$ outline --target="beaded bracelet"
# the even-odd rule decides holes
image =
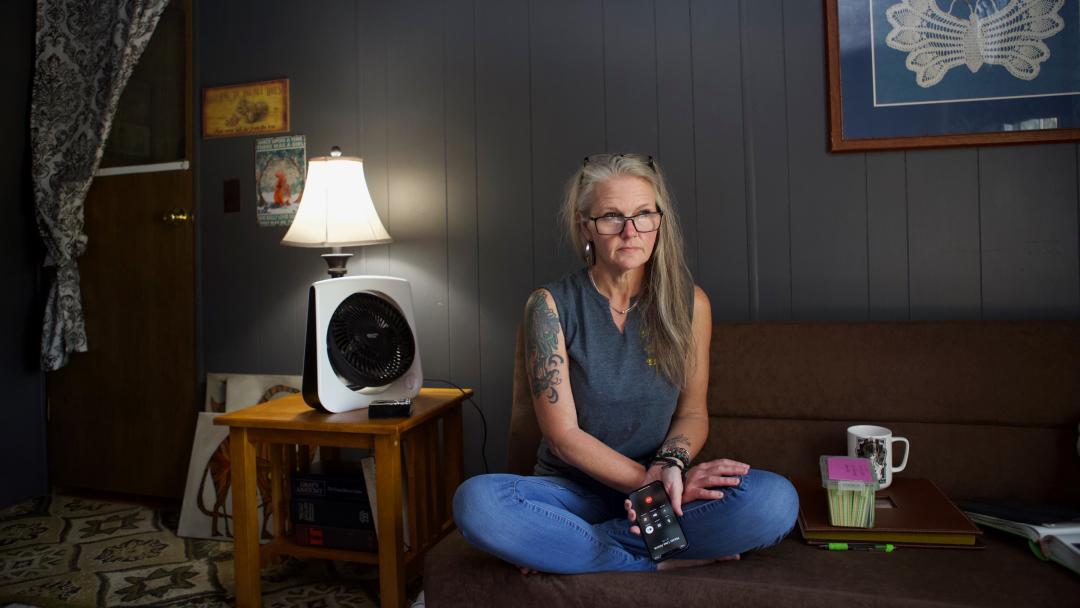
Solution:
[[[675,458],[655,458],[649,464],[650,468],[654,464],[661,463],[663,469],[677,467],[685,478],[686,470],[681,461]]]
[[[676,466],[683,470],[684,467],[681,461],[676,458],[670,457],[661,458],[659,457],[654,457],[650,462],[650,466],[653,464],[663,464],[665,468]]]
[[[689,468],[690,464],[690,459],[688,451],[683,448],[660,449],[654,457],[660,459],[673,458],[678,459],[682,464],[684,470]]]

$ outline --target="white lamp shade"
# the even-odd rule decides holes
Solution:
[[[285,245],[304,247],[346,247],[390,243],[392,239],[384,227],[376,211],[364,177],[363,162],[359,157],[313,157],[309,162],[301,202],[293,223],[281,242]]]

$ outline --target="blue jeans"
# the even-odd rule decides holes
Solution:
[[[464,538],[475,547],[511,563],[550,573],[582,573],[608,571],[653,571],[657,566],[650,558],[642,538],[630,533],[622,494],[600,485],[590,486],[560,477],[489,474],[470,478],[459,487],[453,501],[454,519]],[[693,501],[682,506],[684,515],[679,519],[690,545],[677,559],[711,559],[733,555],[779,543],[793,527],[798,512],[798,496],[788,480],[767,471],[751,469],[738,486],[723,487],[723,499]]]

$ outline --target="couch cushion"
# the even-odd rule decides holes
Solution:
[[[1080,321],[951,321],[945,322],[831,323],[773,323],[715,324],[711,346],[708,403],[711,416],[849,420],[857,413],[861,421],[907,421],[1051,427],[1075,426],[1080,417]]]
[[[683,608],[729,606],[788,606],[834,608],[841,606],[999,606],[1003,607],[1067,605],[1069,597],[1080,598],[1080,578],[1057,564],[1043,562],[1034,557],[1021,539],[989,533],[984,550],[930,549],[900,549],[890,554],[863,552],[830,552],[808,546],[792,538],[771,549],[746,554],[741,560],[659,573],[603,573],[579,575],[522,575],[515,567],[469,546],[456,531],[431,550],[425,558],[424,582],[426,603],[433,608],[478,605],[480,597],[488,606],[614,606],[669,605]]]
[[[1080,420],[1080,321],[960,321],[954,322],[824,323],[775,323],[715,324],[712,338],[709,387],[710,435],[698,460],[728,456],[781,474],[801,477],[817,475],[817,456],[845,453],[845,427],[859,423],[879,423],[912,440],[912,456],[904,474],[932,478],[950,497],[1017,497],[1080,503],[1080,458],[1076,450],[1077,424]],[[524,372],[519,329],[507,471],[530,475],[540,437]]]
[[[910,441],[912,454],[904,471],[894,475],[931,478],[946,494],[954,498],[1011,498],[1080,504],[1080,457],[1077,453],[1075,426],[1069,429],[1052,429],[990,425],[921,423],[884,420],[877,421]],[[709,438],[697,460],[726,457],[792,477],[819,478],[818,455],[844,454],[846,450],[846,427],[861,420],[807,420],[711,417]]]
[[[537,453],[542,436],[535,414],[524,363],[525,359],[523,333],[523,328],[519,325],[516,342],[512,402],[508,447],[507,472],[522,475],[531,475],[537,460]]]

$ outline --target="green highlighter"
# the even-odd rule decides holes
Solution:
[[[895,546],[891,544],[859,543],[829,543],[822,548],[831,551],[875,551],[888,553],[895,551]]]

